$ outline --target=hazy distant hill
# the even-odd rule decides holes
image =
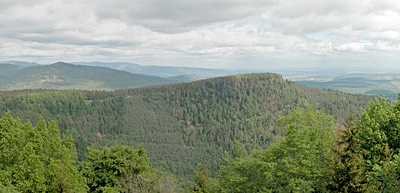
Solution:
[[[135,74],[141,74],[153,76],[165,77],[171,79],[175,77],[182,80],[189,81],[210,78],[222,76],[253,72],[251,71],[228,70],[220,69],[201,68],[187,67],[163,66],[153,66],[155,65],[146,66],[128,62],[106,62],[95,61],[91,62],[72,62],[71,64],[83,65],[88,66],[105,67],[117,70],[121,70]],[[24,67],[37,66],[43,65],[33,62],[17,61],[11,60],[7,61],[0,62],[6,64],[11,64]]]
[[[200,78],[196,75],[192,74],[192,75],[187,74],[185,75],[181,75],[168,77],[164,77],[167,79],[176,81],[181,82],[188,82],[198,80],[202,78]]]
[[[23,67],[36,66],[40,65],[40,64],[33,62],[18,61],[12,60],[8,60],[10,61],[0,61],[0,63],[9,64],[11,64]]]
[[[325,108],[328,113],[338,117],[344,118],[352,112],[356,114],[365,106],[371,98],[366,96],[346,94],[340,92],[309,88],[284,79],[278,74],[264,73],[266,74],[254,74],[236,75],[203,80],[187,83],[132,89],[119,90],[111,92],[99,91],[47,91],[39,90],[0,92],[0,115],[9,110],[24,121],[29,120],[36,121],[39,115],[43,115],[46,119],[57,121],[63,135],[72,135],[75,140],[80,158],[84,155],[87,146],[106,146],[119,143],[137,147],[141,144],[147,152],[153,164],[170,171],[183,179],[188,179],[188,175],[192,175],[196,164],[201,162],[214,172],[224,161],[226,154],[233,156],[241,151],[245,154],[254,148],[262,148],[267,146],[280,131],[275,129],[275,121],[279,116],[287,114],[290,110],[298,105],[303,106],[308,103],[314,105],[318,108]],[[66,68],[71,66],[64,64],[56,64]]]
[[[137,68],[142,66],[134,63],[124,62],[106,62],[94,61],[92,62],[71,62],[74,64],[78,64],[82,65],[91,66],[105,67],[119,70],[123,70],[127,68]]]
[[[0,63],[0,80],[1,78],[1,77],[8,76],[13,74],[16,73],[23,68],[23,67],[11,64],[6,64]]]
[[[398,93],[400,92],[400,74],[387,74],[353,73],[342,75],[337,75],[328,80],[307,80],[306,77],[302,80],[296,81],[297,83],[311,87],[316,88],[321,88],[338,90],[343,91],[349,93],[357,93],[375,96],[383,96],[393,101],[397,100]]]
[[[152,65],[148,66],[144,66],[133,63],[119,62],[110,63],[104,62],[76,62],[74,63],[79,64],[93,66],[100,66],[107,67],[115,69],[122,70],[136,74],[142,74],[155,76],[166,77],[170,77],[186,75],[194,75],[198,79],[210,78],[235,74],[244,73],[244,71],[235,71],[219,69],[200,68],[186,67],[162,66],[154,66]]]
[[[44,65],[25,67],[25,68],[13,65],[2,64],[2,71],[0,74],[0,89],[3,90],[28,89],[36,89],[40,88],[45,89],[95,89],[106,90],[128,88],[133,88],[156,85],[160,85],[179,82],[180,81],[167,79],[159,77],[135,74],[103,67],[99,67],[76,65],[61,62],[50,65]]]

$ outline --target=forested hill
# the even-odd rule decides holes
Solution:
[[[0,73],[0,77],[3,77],[8,76],[19,71],[19,70],[23,68],[24,67],[22,67],[16,65],[8,64],[4,64],[0,63],[0,69],[1,69]]]
[[[127,88],[134,88],[146,86],[169,84],[179,82],[179,81],[160,77],[135,74],[103,67],[76,65],[59,62],[51,65],[41,65],[24,67],[8,64],[0,64],[1,71],[0,74],[0,90],[40,89],[92,89],[109,90]]]
[[[313,104],[318,108],[325,108],[328,113],[333,115],[337,118],[342,118],[352,113],[358,114],[367,104],[371,98],[363,95],[354,95],[333,91],[308,88],[283,79],[280,75],[268,73],[237,75],[210,79],[187,83],[144,88],[119,90],[114,92],[98,91],[71,91],[29,90],[6,92],[0,92],[0,115],[8,111],[24,120],[38,120],[38,116],[42,115],[48,120],[55,120],[58,124],[63,135],[72,135],[75,141],[80,159],[82,159],[87,146],[107,146],[120,143],[137,147],[141,144],[147,152],[153,165],[169,170],[179,177],[191,175],[194,168],[200,161],[214,172],[222,164],[226,154],[233,156],[243,153],[244,154],[257,147],[261,148],[266,147],[279,132],[275,128],[275,121],[279,116],[287,114],[290,110],[299,105]]]

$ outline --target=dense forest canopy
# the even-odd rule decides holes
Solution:
[[[361,115],[360,119],[356,120],[350,115],[344,127],[337,127],[332,116],[328,115],[322,110],[317,110],[309,104],[304,108],[297,107],[277,121],[277,127],[282,128],[281,136],[273,141],[268,147],[254,150],[247,156],[240,154],[233,158],[228,155],[226,162],[217,173],[217,178],[211,178],[210,172],[202,163],[198,164],[193,180],[194,184],[184,190],[179,188],[173,176],[150,166],[148,157],[142,147],[136,149],[127,146],[119,145],[97,149],[89,148],[84,161],[77,162],[76,150],[71,137],[62,138],[55,122],[48,123],[41,117],[35,127],[29,122],[23,124],[20,119],[13,118],[9,112],[0,120],[0,176],[0,191],[5,192],[147,192],[184,192],[200,193],[221,192],[232,193],[255,192],[400,192],[400,156],[395,137],[388,137],[393,133],[398,132],[397,122],[400,115],[398,108],[400,102],[391,105],[381,98],[370,102],[369,106]],[[372,140],[371,132],[380,134],[378,140]]]
[[[351,115],[347,120],[345,126],[337,129],[330,116],[326,115],[323,111],[316,110],[311,107],[304,109],[296,109],[288,115],[278,120],[284,131],[281,139],[275,141],[265,149],[254,150],[249,156],[228,159],[227,163],[220,171],[212,192],[238,193],[243,192],[400,192],[400,160],[399,149],[397,141],[399,136],[394,134],[399,132],[398,126],[400,114],[398,110],[400,102],[391,105],[383,98],[372,100],[367,109],[361,113],[360,119],[356,120]]]
[[[282,136],[282,131],[275,123],[278,118],[285,115],[298,106],[305,107],[309,104],[314,105],[316,109],[325,109],[326,114],[333,115],[335,119],[343,119],[351,113],[357,114],[365,107],[371,98],[366,96],[347,94],[335,91],[308,88],[283,79],[280,75],[268,73],[230,76],[179,84],[135,89],[118,90],[113,92],[97,91],[85,91],[29,90],[6,92],[0,92],[0,114],[10,111],[12,115],[17,116],[24,122],[30,120],[34,125],[41,115],[48,121],[53,120],[57,122],[62,137],[72,136],[76,145],[79,160],[84,160],[89,146],[96,148],[121,144],[137,148],[141,145],[148,153],[151,165],[172,173],[182,180],[190,178],[193,174],[197,164],[201,162],[214,175],[221,165],[225,163],[225,155],[236,156],[240,154],[247,155],[255,148],[265,148],[272,142],[275,136]]]

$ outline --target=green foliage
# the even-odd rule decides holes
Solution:
[[[61,139],[57,125],[52,121],[48,126],[42,117],[40,120],[35,128],[29,123],[23,125],[20,120],[13,118],[8,112],[0,121],[0,184],[6,185],[6,187],[12,186],[17,190],[23,192],[86,192],[86,188],[85,180],[78,171],[74,165],[77,160],[75,147],[72,138]]]
[[[86,179],[91,192],[107,192],[156,193],[160,192],[171,193],[180,192],[173,177],[167,174],[150,167],[148,158],[142,147],[136,150],[131,147],[120,145],[107,147],[102,150],[98,150],[90,148],[87,154],[86,159],[81,165],[81,169]]]
[[[333,175],[332,180],[329,186],[332,192],[366,192],[368,189],[368,182],[366,174],[366,164],[364,158],[362,157],[368,153],[360,147],[364,142],[355,137],[359,134],[359,128],[355,126],[354,117],[350,117],[344,131],[342,129],[337,146],[334,151],[335,155],[335,162],[332,167],[333,171]]]
[[[59,126],[63,137],[71,135],[75,141],[79,160],[84,160],[88,145],[97,148],[119,144],[136,147],[142,144],[146,150],[153,166],[172,172],[181,180],[192,177],[197,164],[201,162],[213,173],[217,171],[220,165],[225,163],[225,155],[235,156],[239,146],[241,155],[248,155],[250,151],[256,148],[264,148],[271,144],[273,137],[281,134],[275,123],[279,116],[287,115],[297,105],[304,106],[308,103],[313,105],[318,109],[324,109],[336,118],[345,117],[352,112],[356,113],[369,102],[369,97],[357,95],[351,95],[338,92],[308,88],[283,79],[280,75],[264,73],[229,76],[181,84],[135,89],[120,90],[112,92],[96,91],[71,91],[31,90],[7,92],[0,92],[0,114],[10,111],[24,121],[37,119],[39,115],[43,115],[47,121],[55,120]]]
[[[64,139],[60,139],[60,133],[56,124],[54,121],[47,124],[42,117],[34,128],[30,123],[23,125],[19,119],[14,119],[8,112],[0,121],[0,192],[67,192],[75,193],[91,191],[92,192],[139,192],[143,193],[164,192],[179,192],[180,190],[176,185],[175,179],[168,174],[161,172],[150,167],[148,158],[144,150],[140,148],[136,150],[130,147],[120,145],[107,148],[103,150],[97,150],[90,148],[86,157],[86,161],[81,164],[81,172],[76,168],[77,158],[75,146],[72,138],[68,137]]]
[[[331,151],[334,144],[335,137],[334,124],[332,117],[328,116],[321,110],[317,110],[309,106],[305,109],[296,108],[287,116],[281,118],[277,121],[284,131],[282,138],[270,145],[267,149],[254,151],[249,157],[241,158],[234,160],[228,160],[228,164],[222,168],[218,178],[221,192],[321,192],[325,192],[327,184],[330,179],[330,166],[333,161],[333,155]]]
[[[372,191],[370,192],[383,192],[387,193],[396,192],[400,192],[400,157],[399,155],[395,155],[393,160],[389,162],[384,163],[383,166],[376,165],[374,166],[370,175],[369,181],[371,182],[371,187],[373,187]]]
[[[358,127],[360,127],[360,131],[357,137],[361,140],[366,142],[362,144],[362,148],[370,152],[364,156],[369,164],[369,168],[376,164],[382,165],[386,161],[391,159],[393,152],[397,152],[400,147],[400,138],[398,137],[400,134],[400,102],[395,103],[397,104],[391,105],[386,99],[380,98],[370,102],[368,108],[362,113],[358,123]]]
[[[0,121],[0,191],[19,192],[84,192],[88,190],[95,192],[180,192],[174,177],[150,166],[173,172],[180,179],[194,179],[192,192],[383,192],[397,192],[399,188],[400,164],[399,152],[400,144],[400,103],[392,104],[382,98],[373,100],[357,122],[351,119],[337,141],[334,118],[324,113],[333,115],[337,118],[345,117],[351,112],[357,113],[369,101],[367,97],[306,88],[284,80],[277,74],[250,74],[211,79],[182,84],[147,88],[122,90],[112,92],[96,91],[67,91],[31,90],[8,92],[0,92],[0,113],[10,111],[25,121],[32,119],[34,127],[30,123],[24,124],[7,113]],[[221,164],[225,164],[217,175],[217,182],[215,186],[210,179]],[[85,160],[80,166],[80,171],[76,170],[77,154],[81,160]],[[200,162],[205,163],[195,171],[195,165]],[[53,122],[46,124],[50,120],[56,120],[60,128]],[[144,148],[134,148],[141,144]],[[149,151],[149,159],[144,150]],[[46,119],[38,117],[42,114]]]
[[[399,177],[399,167],[400,159],[398,155],[393,156],[393,154],[398,154],[400,146],[400,102],[392,104],[382,98],[371,101],[367,109],[362,113],[357,125],[360,129],[357,138],[365,142],[361,144],[362,149],[371,152],[363,155],[368,167],[366,173],[369,177],[368,180],[372,192],[397,192],[400,190]]]
[[[384,98],[380,98],[370,102],[368,108],[361,115],[358,125],[360,127],[360,131],[357,137],[366,143],[361,146],[366,150],[370,152],[370,153],[366,155],[366,160],[368,160],[374,164],[379,163],[382,158],[382,154],[384,146],[388,141],[386,133],[384,128],[388,128],[391,118],[393,114],[388,102]]]
[[[157,171],[152,172],[146,172],[136,175],[130,173],[124,176],[120,179],[119,187],[123,187],[120,189],[122,192],[139,193],[178,193],[183,191],[177,186],[175,178],[169,174],[163,172]]]
[[[84,177],[86,177],[88,186],[89,186],[91,192],[101,192],[105,189],[116,188],[119,183],[121,177],[128,175],[133,175],[135,176],[147,172],[151,172],[151,168],[148,164],[148,159],[144,150],[140,148],[136,150],[130,147],[119,145],[108,148],[107,147],[102,150],[98,150],[90,148],[86,156],[86,160],[82,164],[81,168]]]
[[[191,188],[191,192],[194,193],[210,193],[211,183],[210,175],[210,171],[206,168],[205,168],[203,164],[198,164],[195,175],[194,181],[195,185]]]
[[[17,191],[14,186],[9,184],[7,185],[0,184],[0,192],[3,193],[20,193],[20,191]]]

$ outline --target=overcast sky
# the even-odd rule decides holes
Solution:
[[[316,67],[339,66],[358,66],[367,68],[378,67],[383,69],[400,68],[400,0],[213,0],[1,0],[0,5],[0,60],[18,60],[48,63],[59,61],[125,61],[148,65],[165,65],[194,66],[218,68],[270,68],[312,66]]]

